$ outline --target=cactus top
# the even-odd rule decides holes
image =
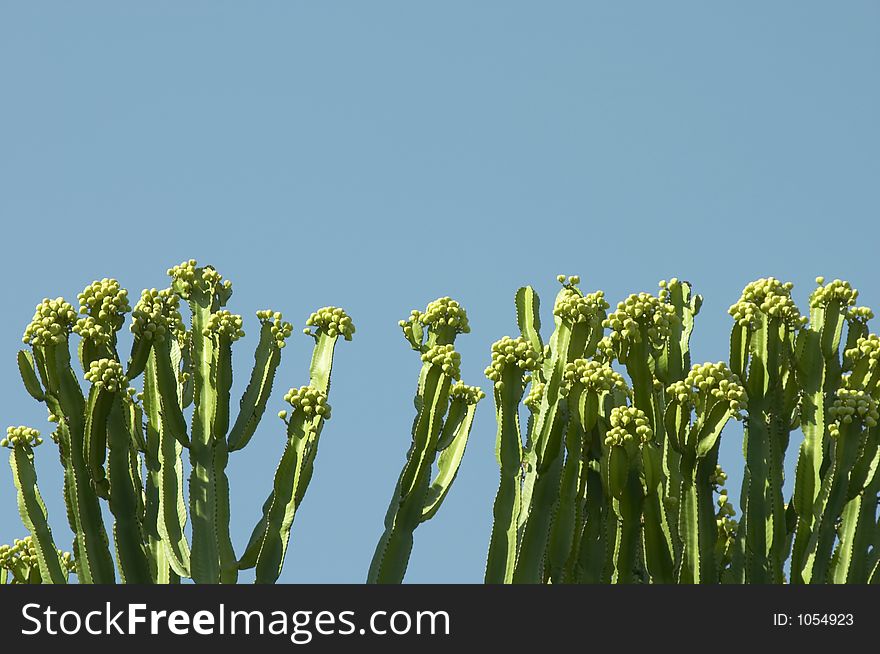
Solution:
[[[54,299],[43,299],[41,303],[36,306],[34,316],[26,328],[23,337],[23,342],[34,346],[46,346],[65,342],[77,319],[77,315],[72,305],[59,297]]]
[[[857,339],[855,347],[845,350],[845,357],[851,361],[856,362],[866,358],[869,360],[869,364],[872,368],[877,365],[878,360],[880,360],[880,337],[873,333]]]
[[[609,307],[602,290],[586,295],[582,295],[571,287],[566,287],[560,294],[556,301],[553,312],[557,316],[571,323],[590,322],[600,317],[604,317],[604,313]]]
[[[725,363],[720,361],[716,363],[694,364],[684,380],[675,382],[668,387],[667,392],[671,400],[685,406],[696,407],[698,411],[708,410],[717,402],[725,402],[729,404],[730,412],[738,418],[740,409],[746,404],[746,392],[737,375],[731,371]]]
[[[170,289],[158,290],[154,288],[141,291],[141,295],[132,312],[132,323],[130,329],[136,337],[151,339],[157,342],[162,342],[167,332],[179,331],[182,327],[182,320],[179,310],[179,297]]]
[[[220,310],[211,314],[204,328],[204,336],[214,336],[227,339],[232,342],[242,338],[245,334],[242,328],[243,320],[241,315],[233,314],[225,310]]]
[[[91,362],[89,370],[85,374],[85,378],[98,388],[111,393],[115,393],[128,387],[128,381],[125,375],[122,365],[118,362],[112,359],[103,358]]]
[[[629,394],[630,390],[623,376],[612,369],[608,364],[593,360],[577,359],[570,363],[566,364],[564,372],[565,390],[576,384],[581,384],[588,392],[601,393],[617,389]]]
[[[854,390],[843,387],[838,390],[833,404],[829,411],[829,417],[834,421],[829,427],[829,435],[835,438],[839,436],[841,424],[848,425],[856,421],[861,421],[866,427],[875,427],[880,419],[878,412],[878,402],[867,393],[861,390]]]
[[[811,308],[823,306],[826,306],[833,301],[839,302],[842,307],[848,307],[854,305],[859,294],[857,290],[852,288],[849,282],[836,279],[829,283],[824,285],[824,277],[816,277],[817,288],[811,294],[809,303]]]
[[[458,381],[450,387],[450,398],[463,400],[467,405],[476,405],[479,401],[485,397],[485,393],[479,387],[467,385],[460,381]]]
[[[292,388],[285,394],[284,399],[295,411],[300,411],[310,418],[314,416],[322,416],[325,420],[330,418],[331,408],[327,400],[327,395],[322,391],[310,386],[303,386],[299,388]],[[285,413],[282,417],[286,417]]]
[[[7,428],[6,435],[0,442],[0,446],[7,447],[11,449],[17,446],[30,446],[34,447],[40,445],[43,441],[38,430],[25,426],[11,426]]]
[[[604,326],[612,330],[609,338],[611,345],[619,349],[624,343],[637,343],[642,341],[642,330],[644,329],[650,342],[655,345],[660,345],[667,337],[673,324],[677,320],[674,307],[647,293],[640,293],[631,295],[617,305],[617,309],[605,319]]]
[[[449,297],[441,297],[429,303],[424,311],[420,315],[420,321],[425,326],[434,329],[446,327],[454,329],[456,333],[470,333],[470,328],[466,311],[457,301]]]
[[[119,282],[115,279],[104,278],[85,287],[77,297],[80,304],[79,312],[84,315],[90,316],[101,322],[117,321],[121,324],[124,314],[131,310],[128,298],[128,291],[120,286]]]
[[[864,324],[873,319],[874,314],[870,307],[862,306],[853,306],[848,309],[846,313],[847,319],[853,322],[858,322]]]
[[[278,348],[284,348],[286,340],[291,334],[293,328],[291,323],[283,320],[282,313],[267,309],[255,312],[261,323],[270,327],[270,333],[275,340],[275,343]]]
[[[436,345],[430,348],[421,355],[421,359],[424,363],[441,367],[442,371],[451,378],[458,380],[460,377],[460,369],[461,357],[459,353],[454,350],[454,345]]]
[[[12,546],[6,545],[0,545],[0,568],[11,569],[17,560],[29,567],[37,566],[37,550],[34,542],[32,536],[28,536],[23,539],[15,539]]]
[[[731,306],[728,312],[740,326],[753,327],[757,321],[758,313],[762,313],[771,318],[780,319],[794,329],[806,323],[807,318],[801,315],[791,296],[792,282],[783,283],[772,277],[760,279],[749,283],[744,289],[738,302]]]
[[[311,314],[306,323],[307,326],[313,326],[321,330],[329,336],[334,337],[341,335],[348,341],[352,340],[355,329],[351,319],[343,309],[338,307],[329,306],[322,308]]]
[[[523,372],[537,369],[540,361],[540,355],[535,351],[530,342],[522,337],[512,338],[506,336],[492,344],[491,350],[491,362],[485,371],[486,377],[495,382],[500,382],[504,368],[508,365],[514,365]]]
[[[172,288],[186,300],[190,297],[194,287],[211,293],[221,292],[227,297],[232,293],[232,283],[228,280],[224,281],[220,273],[210,266],[199,268],[195,259],[191,259],[169,269],[167,273],[172,279]]]
[[[611,427],[606,434],[604,441],[606,446],[622,446],[629,443],[639,444],[649,442],[653,437],[653,431],[644,412],[634,407],[622,406],[624,407],[615,407],[611,410],[610,419]]]

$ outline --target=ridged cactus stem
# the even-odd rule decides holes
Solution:
[[[413,534],[420,522],[430,483],[431,470],[442,425],[442,420],[448,405],[452,377],[444,372],[439,365],[430,364],[430,369],[426,372],[423,403],[415,425],[412,444],[386,518],[385,529],[375,552],[368,576],[368,583],[401,583],[407,567],[413,543]]]
[[[830,413],[835,420],[830,429],[831,441],[830,463],[823,479],[817,502],[816,526],[808,544],[807,564],[805,570],[809,575],[811,583],[828,583],[833,561],[833,546],[838,535],[837,524],[845,509],[849,498],[853,470],[865,448],[869,430],[876,426],[878,419],[877,401],[862,391],[840,388]]]
[[[840,347],[844,325],[847,321],[847,309],[854,303],[858,294],[848,283],[837,280],[825,286],[823,277],[817,280],[818,287],[810,297],[809,327],[800,332],[797,343],[797,380],[802,392],[800,422],[804,437],[799,450],[792,504],[797,517],[797,523],[791,562],[791,583],[809,583],[809,574],[805,575],[807,546],[814,524],[813,507],[819,493],[824,452],[828,445],[826,410],[826,398],[832,398],[841,384]],[[849,321],[848,340],[857,336],[860,330],[854,321]]]
[[[307,414],[299,407],[290,418],[287,425],[287,443],[273,480],[273,489],[263,508],[263,517],[255,528],[240,564],[241,569],[255,567],[255,582],[259,584],[274,583],[278,578],[286,553],[291,529],[299,503],[296,495],[302,486],[303,473],[306,462],[310,457],[309,446],[314,444],[323,423],[322,415]]]
[[[153,549],[163,549],[165,565],[169,566],[177,576],[190,577],[190,550],[184,532],[187,517],[183,488],[182,444],[172,435],[167,423],[167,417],[163,411],[157,371],[157,354],[152,351],[145,366],[143,403],[147,426],[147,450],[145,458],[148,475],[147,480],[148,517],[145,524]]]
[[[68,581],[67,571],[63,569],[48,521],[48,513],[37,485],[37,475],[34,463],[34,447],[42,442],[38,431],[23,427],[8,429],[4,444],[11,448],[10,463],[17,492],[19,514],[24,525],[32,536],[37,558],[40,576],[43,583],[64,584]]]
[[[736,569],[741,566],[746,583],[783,583],[783,567],[788,554],[790,537],[787,513],[783,495],[783,465],[797,399],[793,376],[794,336],[807,319],[801,316],[791,297],[792,283],[781,283],[773,277],[752,282],[746,286],[739,301],[728,309],[736,321],[731,338],[731,369],[743,380],[748,398],[748,415],[745,425],[744,450],[746,461],[742,501],[742,556],[736,556]]]
[[[120,576],[123,583],[147,584],[153,580],[144,543],[144,534],[139,518],[138,504],[141,493],[140,481],[132,479],[130,455],[133,437],[132,430],[141,428],[139,424],[133,424],[123,398],[117,394],[113,399],[109,413],[108,436],[109,451],[108,472],[111,488],[109,504],[115,519],[113,530]]]
[[[501,384],[496,384],[494,393],[497,419],[496,454],[500,469],[500,481],[493,508],[493,522],[484,582],[492,584],[512,583],[516,560],[518,536],[517,529],[522,499],[521,483],[523,450],[518,408],[523,394],[523,381],[524,371],[514,365],[504,367],[501,377]]]
[[[93,487],[90,473],[85,457],[85,427],[83,418],[85,403],[80,386],[71,368],[69,348],[66,343],[43,347],[40,358],[45,362],[48,378],[45,382],[52,399],[49,406],[51,412],[60,418],[59,431],[61,446],[65,452],[65,475],[66,497],[70,524],[76,536],[76,552],[77,576],[81,583],[115,583],[115,570],[98,498]]]

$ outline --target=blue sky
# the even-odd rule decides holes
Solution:
[[[396,321],[440,295],[453,295],[468,309],[473,332],[460,338],[465,381],[484,385],[490,342],[516,330],[513,296],[518,286],[533,283],[550,307],[557,273],[581,274],[584,290],[604,289],[614,303],[631,292],[655,291],[659,278],[688,278],[706,298],[693,341],[694,361],[726,359],[730,320],[725,311],[748,280],[771,275],[793,281],[802,307],[817,274],[848,279],[862,291],[861,302],[880,309],[877,263],[880,197],[879,5],[875,2],[375,2],[2,2],[0,10],[0,273],[6,282],[0,334],[0,404],[5,422],[47,428],[45,412],[22,390],[13,361],[24,327],[41,297],[74,297],[92,279],[115,276],[137,297],[141,288],[165,286],[165,268],[191,257],[214,265],[236,285],[229,309],[244,314],[247,337],[236,347],[237,382],[247,378],[257,331],[254,311],[271,305],[300,326],[314,308],[330,304],[346,307],[357,324],[356,341],[340,345],[331,396],[334,416],[324,431],[314,479],[295,525],[282,581],[362,582],[409,442],[414,388],[420,362],[401,337]],[[407,581],[481,581],[497,480],[494,413],[488,400],[481,406],[459,478],[437,517],[419,529]],[[286,388],[306,383],[310,340],[295,336],[286,351],[269,415],[251,445],[230,460],[234,539],[242,548],[259,513],[283,444],[282,425],[272,417]],[[61,501],[58,460],[48,444],[37,450],[41,483],[59,543],[70,541]],[[0,542],[21,536],[10,473],[0,466]],[[724,434],[723,457],[736,493],[742,465],[737,429]]]

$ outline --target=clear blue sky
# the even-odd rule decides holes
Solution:
[[[725,312],[746,282],[768,274],[794,281],[802,306],[817,274],[848,279],[862,291],[862,302],[880,309],[877,269],[880,197],[880,4],[873,2],[259,2],[4,2],[0,9],[0,270],[5,283],[0,338],[0,397],[4,424],[29,424],[46,429],[45,411],[22,390],[13,361],[24,327],[41,297],[75,294],[94,278],[117,276],[136,298],[141,288],[166,285],[165,268],[191,256],[214,265],[236,284],[230,309],[245,315],[249,335],[235,350],[239,384],[249,373],[256,330],[254,311],[271,305],[301,326],[312,309],[329,304],[344,306],[357,322],[356,340],[339,348],[332,392],[333,417],[324,431],[314,479],[296,521],[282,581],[362,582],[409,442],[414,388],[420,362],[401,337],[396,321],[439,295],[453,295],[468,309],[473,331],[460,339],[465,381],[481,385],[491,341],[516,330],[512,298],[517,287],[530,282],[541,291],[548,311],[558,273],[581,274],[585,291],[602,287],[613,302],[632,292],[655,291],[659,278],[689,278],[706,298],[693,343],[694,361],[726,359],[730,320]],[[459,478],[438,517],[418,529],[408,581],[481,581],[498,476],[493,408],[489,399],[481,406]],[[283,444],[282,427],[274,416],[286,387],[306,383],[310,339],[295,336],[286,353],[269,413],[253,443],[230,460],[234,538],[241,549],[258,515]],[[49,442],[37,450],[41,482],[59,543],[69,543],[56,455]],[[22,536],[6,464],[0,465],[0,542]],[[740,433],[725,432],[723,457],[736,493],[741,472]]]

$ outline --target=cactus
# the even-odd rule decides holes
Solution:
[[[69,523],[75,535],[74,556],[60,554],[55,546],[33,467],[33,448],[42,442],[38,432],[27,427],[10,428],[2,443],[9,448],[22,519],[31,536],[3,552],[3,577],[15,583],[65,583],[72,564],[81,583],[176,583],[186,576],[199,583],[235,583],[241,570],[255,567],[258,583],[276,582],[283,563],[295,510],[304,497],[312,472],[320,431],[330,412],[327,402],[335,343],[340,335],[351,341],[354,324],[341,308],[327,307],[311,315],[306,331],[315,341],[309,385],[284,397],[295,410],[286,422],[288,444],[275,477],[275,484],[247,549],[241,559],[235,553],[229,531],[229,486],[226,470],[230,454],[245,447],[252,438],[268,404],[282,351],[293,327],[277,311],[258,311],[261,329],[250,380],[234,420],[231,415],[232,345],[244,336],[244,319],[225,309],[233,288],[214,268],[189,260],[168,270],[170,288],[144,290],[132,310],[127,293],[114,278],[93,282],[79,296],[79,313],[62,298],[42,300],[22,338],[31,348],[18,353],[17,362],[25,389],[36,400],[46,404],[64,472],[64,491]],[[126,365],[119,356],[117,337],[130,311],[133,344]],[[87,387],[82,389],[71,366],[71,334],[79,336],[78,357]],[[111,536],[105,527],[101,505],[105,500],[114,519]],[[182,455],[187,450],[192,470],[185,485]],[[188,328],[180,313],[182,301],[192,316]],[[184,535],[188,518],[192,526],[192,544]],[[192,406],[192,420],[188,425],[183,412]],[[142,376],[140,391],[133,385]]]
[[[460,382],[460,354],[453,349],[456,336],[470,331],[466,312],[459,302],[444,296],[428,304],[424,313],[414,309],[408,318],[398,323],[412,349],[420,353],[422,365],[414,402],[417,413],[412,430],[412,442],[385,517],[385,528],[376,547],[367,578],[368,583],[401,583],[405,575],[413,544],[414,531],[421,523],[435,516],[455,479],[468,440],[476,406],[485,394],[479,389]],[[432,480],[434,462],[439,469]]]
[[[880,392],[880,339],[868,331],[871,309],[854,306],[858,293],[846,282],[817,280],[808,322],[791,298],[792,285],[769,277],[749,284],[729,312],[734,319],[730,361],[691,365],[690,338],[702,301],[687,282],[676,279],[661,282],[659,294],[633,293],[600,320],[605,307],[588,304],[578,289],[579,278],[560,276],[563,289],[555,303],[556,330],[545,348],[540,335],[539,298],[530,287],[519,289],[515,300],[521,337],[496,342],[487,375],[495,384],[500,480],[485,576],[488,583],[783,583],[788,565],[793,583],[864,583],[880,581],[876,508],[880,489],[880,431],[877,427]],[[717,463],[721,435],[729,420],[743,420],[745,469],[739,522],[725,486],[726,476]],[[784,459],[792,430],[803,427],[794,493],[787,503],[783,495]],[[520,403],[529,414],[524,445],[520,431]],[[626,378],[612,367],[617,363],[625,369]]]

